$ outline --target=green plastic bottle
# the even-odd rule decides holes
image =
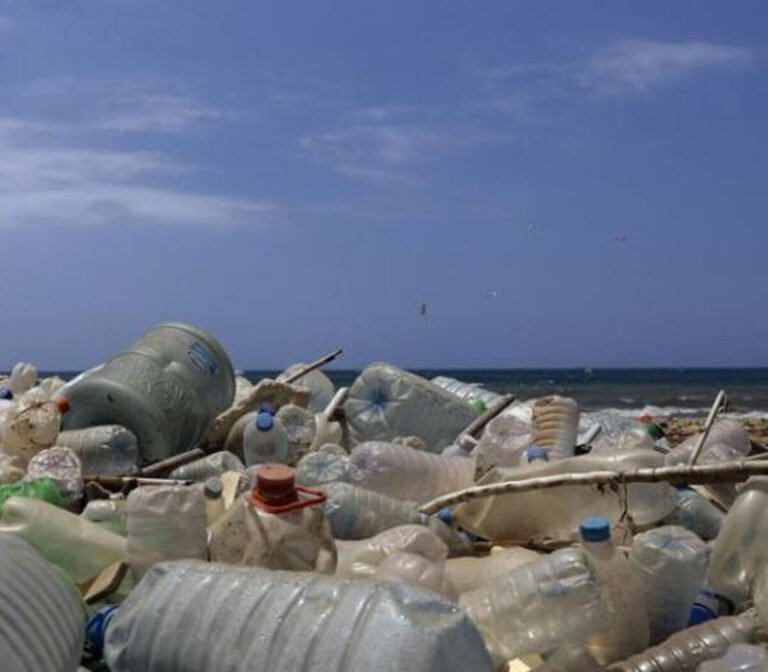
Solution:
[[[471,406],[477,415],[481,415],[483,413],[488,409],[485,404],[480,398],[473,397],[468,400],[469,405]]]
[[[61,493],[54,481],[46,477],[40,477],[27,481],[14,483],[0,486],[0,509],[10,497],[17,496],[42,500],[60,507],[65,507],[65,502]]]

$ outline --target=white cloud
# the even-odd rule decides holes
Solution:
[[[674,43],[638,40],[627,40],[617,42],[598,52],[584,64],[577,76],[580,83],[586,87],[609,93],[635,93],[644,92],[656,86],[677,80],[701,71],[748,65],[752,57],[751,49],[727,46],[706,42],[682,42]]]
[[[108,106],[114,109],[114,113],[99,120],[94,124],[98,129],[121,132],[147,131],[170,132],[179,132],[199,123],[224,119],[226,115],[223,111],[200,104],[189,98],[177,95],[145,93],[133,96],[126,95],[115,97],[108,101]]]
[[[51,129],[40,123],[27,123],[22,120],[0,119],[0,229],[38,224],[63,225],[102,225],[119,222],[155,225],[222,227],[243,224],[263,225],[266,217],[277,208],[274,204],[218,195],[202,194],[156,186],[162,178],[188,168],[161,154],[138,151],[111,151],[79,146],[65,146],[51,141]]]

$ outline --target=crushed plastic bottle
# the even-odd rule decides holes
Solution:
[[[284,426],[293,460],[298,460],[310,450],[316,431],[316,423],[314,415],[307,410],[294,404],[287,404],[278,410],[275,417]]]
[[[324,670],[339,672],[391,672],[395,670],[427,672],[492,672],[493,668],[477,631],[459,608],[427,592],[406,585],[383,582],[347,580],[315,573],[271,571],[209,563],[179,562],[154,566],[114,616],[106,632],[105,658],[111,672],[226,672]],[[216,637],[190,637],[190,633],[216,633]]]
[[[577,404],[573,399],[561,397],[555,395],[539,399],[534,404],[532,410],[532,443],[546,447],[550,452],[551,458],[561,458],[573,456],[576,444],[579,424],[579,409]]]
[[[72,449],[81,461],[83,473],[88,474],[111,475],[124,475],[132,473],[136,469],[139,458],[138,440],[133,432],[119,425],[103,425],[83,429],[64,431],[60,432],[56,440],[56,445]]]
[[[27,469],[27,478],[32,479],[47,477],[52,480],[58,487],[64,499],[66,506],[70,506],[78,502],[82,496],[84,486],[80,461],[76,455],[71,449],[63,447],[52,447],[44,450],[35,455],[29,462]]]
[[[60,429],[61,417],[58,406],[41,390],[34,388],[18,399],[16,405],[6,413],[2,431],[2,440],[3,450],[7,455],[16,456],[25,462],[29,461],[35,454],[54,445]]]
[[[351,461],[349,456],[345,454],[341,455],[329,452],[318,451],[308,453],[302,457],[296,467],[296,481],[301,485],[312,487],[320,487],[329,483],[348,480],[351,467]]]
[[[768,652],[761,646],[745,644],[735,644],[730,647],[723,657],[702,663],[697,669],[697,672],[768,672]]]
[[[600,665],[588,651],[580,644],[566,643],[554,651],[551,655],[547,656],[544,664],[536,668],[537,672],[604,672],[604,667]]]
[[[476,416],[474,410],[469,404],[427,380],[387,363],[376,363],[369,366],[360,374],[351,387],[344,408],[352,439],[357,443],[368,441],[390,441],[399,436],[417,435],[425,442],[430,452],[439,453],[454,441]]]
[[[197,489],[176,485],[158,486],[142,486],[132,491],[127,498],[127,560],[134,577],[138,581],[154,564],[168,560],[185,559],[207,559],[206,516],[206,502],[204,497]]]
[[[425,502],[439,495],[468,487],[474,484],[475,464],[473,460],[459,457],[446,457],[414,450],[406,446],[381,442],[367,442],[356,447],[350,454],[351,466],[349,476],[349,482],[399,499],[417,502]]]
[[[17,397],[22,395],[33,388],[36,384],[37,380],[37,369],[32,363],[18,362],[13,368],[10,377],[3,381],[3,385],[10,389]]]
[[[688,622],[690,612],[707,571],[708,555],[706,546],[700,538],[685,528],[672,526],[666,526],[650,530],[635,537],[630,550],[629,559],[633,574],[643,594],[648,614],[652,644],[657,644],[676,632],[685,628]]]
[[[743,456],[748,455],[751,449],[749,436],[742,423],[737,420],[728,418],[716,421],[712,426],[703,447],[699,460],[712,445],[721,444],[727,445]],[[702,434],[698,433],[690,437],[674,448],[666,456],[666,463],[671,465],[688,463]]]
[[[39,499],[59,507],[64,507],[66,503],[58,486],[54,481],[46,477],[41,477],[10,484],[0,486],[0,511],[5,502],[11,497],[19,497]]]
[[[488,408],[497,403],[501,395],[485,388],[481,385],[477,383],[466,383],[454,378],[445,376],[438,376],[431,379],[432,383],[444,389],[462,400],[469,401],[476,399],[481,401]]]
[[[541,554],[531,550],[520,547],[498,547],[488,555],[479,557],[469,556],[465,557],[449,558],[446,562],[446,573],[459,593],[467,592],[498,581],[515,569],[530,562],[535,561],[541,558]]]
[[[127,534],[127,503],[125,497],[121,495],[117,495],[107,499],[103,499],[93,500],[88,503],[81,514],[83,518],[99,525],[111,532],[125,537]]]
[[[664,524],[679,525],[688,529],[705,541],[715,540],[720,531],[725,514],[707,499],[691,488],[678,488],[676,492],[677,496],[677,504],[675,510],[664,520]]]
[[[202,482],[211,477],[220,476],[227,472],[233,471],[243,473],[246,468],[237,456],[227,451],[219,451],[189,463],[176,468],[169,475],[169,479],[188,480],[198,482]]]
[[[0,661],[3,672],[72,672],[79,663],[83,646],[85,618],[79,593],[76,587],[39,555],[28,542],[8,534],[0,534],[0,603],[3,607],[0,611]]]
[[[210,553],[212,561],[277,569],[316,571],[332,573],[336,566],[336,547],[322,507],[326,497],[322,492],[296,486],[293,469],[281,464],[266,464],[259,466],[256,475],[256,484],[252,492],[242,495],[211,528]]]
[[[3,506],[0,521],[0,533],[11,534],[27,541],[48,561],[59,566],[77,583],[82,583],[97,576],[103,569],[116,562],[126,559],[126,540],[92,522],[42,500],[19,497],[10,497]]]
[[[295,380],[292,384],[308,388],[310,394],[307,409],[312,413],[319,413],[324,410],[333,397],[335,392],[335,387],[331,380],[319,369],[315,369]],[[296,363],[289,367],[277,377],[277,381],[283,382],[289,377],[293,375],[307,365],[302,363]]]
[[[377,580],[400,582],[433,592],[448,600],[455,602],[458,598],[458,594],[444,571],[445,563],[437,563],[417,554],[405,552],[396,552],[385,557],[375,570],[373,578]]]
[[[288,433],[285,428],[281,419],[265,412],[259,412],[245,427],[243,433],[243,445],[242,449],[245,460],[247,466],[269,463],[279,463],[288,464],[293,461],[294,455]]]

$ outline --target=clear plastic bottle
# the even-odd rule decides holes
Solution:
[[[108,499],[93,500],[88,503],[81,514],[81,517],[103,527],[109,531],[124,537],[127,533],[126,519],[127,515],[127,503],[125,497],[121,495],[116,495]]]
[[[677,505],[674,511],[663,521],[668,525],[679,525],[688,529],[705,541],[716,539],[726,515],[706,498],[691,488],[684,487],[676,489]]]
[[[3,450],[6,454],[18,457],[26,462],[43,449],[53,446],[59,433],[61,421],[61,415],[58,406],[41,390],[34,388],[19,398],[17,404],[7,412],[2,429],[2,440]]]
[[[469,487],[474,483],[475,464],[473,460],[459,457],[446,457],[414,450],[406,446],[381,442],[367,442],[356,447],[351,454],[351,466],[349,480],[353,484],[401,499],[417,502],[425,502],[439,495]]]
[[[754,611],[750,610],[736,617],[724,617],[691,627],[677,633],[658,646],[652,647],[637,655],[612,665],[610,669],[624,672],[694,672],[701,662],[721,657],[732,644],[754,642],[761,623]]]
[[[768,668],[768,652],[761,646],[745,644],[735,644],[730,647],[724,656],[701,664],[696,672],[766,672]]]
[[[539,399],[533,404],[532,413],[533,443],[548,448],[553,459],[573,456],[578,433],[579,419],[579,409],[577,403],[573,399],[561,397],[555,395]]]
[[[310,394],[307,409],[313,413],[319,413],[324,410],[333,397],[335,392],[335,387],[331,380],[319,369],[315,369],[295,380],[292,384],[308,388]],[[297,372],[307,364],[297,363],[289,367],[277,377],[277,381],[282,382]]]
[[[459,593],[464,593],[498,581],[515,569],[523,565],[541,558],[541,554],[522,547],[495,547],[489,555],[478,557],[469,556],[465,557],[449,558],[446,562],[446,573]]]
[[[126,559],[126,540],[90,521],[44,501],[22,497],[10,497],[3,506],[0,521],[0,532],[14,535],[30,543],[46,560],[61,567],[78,584],[93,578],[109,565]]]
[[[280,420],[265,412],[259,412],[254,421],[246,425],[243,434],[243,451],[246,465],[249,466],[266,463],[281,463],[288,464],[294,460],[287,433]]]
[[[699,462],[703,458],[712,445],[721,444],[726,444],[743,456],[748,455],[751,449],[749,436],[742,423],[737,420],[728,418],[716,421],[710,430],[699,458]],[[690,437],[669,451],[666,456],[667,465],[687,464],[695,449],[701,435],[700,433]]]
[[[59,434],[56,440],[56,445],[70,448],[75,451],[81,462],[84,473],[89,474],[112,475],[123,475],[132,473],[136,468],[139,458],[138,440],[133,432],[119,425],[103,425],[83,429],[63,431]]]
[[[404,552],[396,552],[386,556],[376,568],[373,578],[379,580],[394,581],[422,588],[433,592],[448,600],[455,602],[458,598],[458,594],[445,573],[445,564],[432,561],[419,554]]]
[[[736,611],[740,611],[751,599],[755,581],[763,567],[768,563],[768,477],[756,477],[748,480],[741,493],[725,517],[720,533],[714,542],[707,579],[707,583],[713,590],[732,604]]]
[[[82,496],[84,484],[80,461],[72,449],[61,447],[52,447],[39,452],[30,460],[27,469],[27,478],[31,479],[44,477],[49,478],[57,484],[67,506],[71,506],[78,502]]]
[[[543,665],[536,668],[536,672],[602,672],[605,670],[584,647],[578,643],[567,643],[564,644],[547,657]]]
[[[85,622],[81,599],[77,588],[36,552],[32,546],[23,540],[7,534],[0,534],[0,610],[0,659],[3,672],[70,672],[76,669],[81,657]]]
[[[192,487],[171,485],[167,486],[142,486],[132,491],[127,498],[127,545],[128,563],[137,582],[153,564],[167,560],[190,559],[207,560],[206,513],[206,502],[204,496]]]
[[[648,614],[652,644],[659,643],[671,635],[687,626],[690,612],[706,573],[708,560],[707,547],[701,539],[685,528],[674,526],[665,526],[650,530],[635,537],[630,550],[629,559],[633,574],[643,593]]]
[[[610,616],[607,625],[587,639],[587,648],[598,662],[605,664],[622,659],[646,648],[649,643],[649,623],[643,594],[634,577],[628,560],[612,543],[609,522],[605,518],[593,517],[582,520],[581,533],[584,550],[594,568],[600,586],[601,600]]]
[[[491,661],[476,630],[461,609],[432,594],[406,585],[373,581],[356,581],[310,572],[285,572],[218,564],[182,561],[155,566],[124,602],[106,630],[105,658],[111,672],[248,672],[259,670],[274,672],[296,672],[303,670],[343,672],[392,672],[396,670],[426,672],[492,672]]]
[[[461,595],[459,603],[468,613],[480,632],[495,662],[500,665],[505,661],[530,653],[545,654],[555,650],[565,641],[582,641],[607,625],[600,588],[585,552],[578,548],[573,547],[559,550],[547,556],[519,567],[498,580]]]
[[[451,377],[443,376],[439,376],[431,379],[432,383],[444,389],[457,397],[466,401],[473,399],[478,399],[484,403],[486,407],[490,408],[498,401],[501,395],[495,392],[486,389],[477,383],[467,383]]]
[[[306,453],[296,466],[296,479],[299,484],[311,487],[320,487],[329,483],[347,480],[351,466],[350,458],[347,454],[342,455],[321,451]]]
[[[203,482],[209,478],[220,476],[227,472],[231,471],[243,473],[245,471],[245,467],[239,458],[235,455],[227,451],[219,451],[189,463],[176,468],[169,475],[169,479],[189,480],[197,482]]]
[[[307,410],[294,404],[287,404],[279,409],[275,416],[282,424],[287,436],[293,460],[298,460],[309,451],[316,432],[316,423],[314,415]]]
[[[13,368],[10,377],[2,383],[13,392],[15,396],[20,396],[30,390],[35,386],[37,379],[37,369],[32,363],[18,362]]]

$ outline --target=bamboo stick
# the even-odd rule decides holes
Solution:
[[[721,409],[725,400],[725,390],[720,390],[711,408],[702,432],[688,463],[690,466],[694,466],[699,457],[717,414]]]
[[[768,475],[768,458],[767,460],[748,462],[743,460],[721,464],[712,464],[699,466],[681,465],[653,468],[640,468],[623,471],[599,471],[583,473],[567,473],[477,486],[438,497],[422,506],[420,512],[429,515],[435,513],[441,509],[480,498],[492,496],[507,495],[539,489],[581,485],[599,485],[615,487],[624,484],[665,482],[675,485],[702,484],[716,482],[737,482],[746,480],[753,476]]]
[[[343,353],[343,349],[338,349],[323,356],[300,369],[286,378],[283,382],[290,384],[296,381],[303,376],[312,371],[321,367],[334,360]]]

